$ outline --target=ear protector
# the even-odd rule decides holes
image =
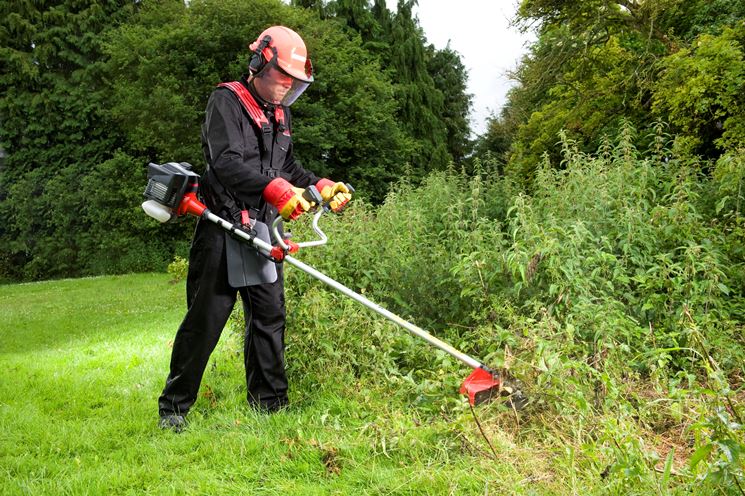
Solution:
[[[251,75],[256,74],[261,71],[267,62],[264,56],[263,52],[270,44],[272,40],[271,35],[266,35],[261,41],[253,53],[249,61],[248,68]]]

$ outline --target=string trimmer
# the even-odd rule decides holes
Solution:
[[[398,316],[292,256],[288,253],[296,253],[300,248],[320,245],[327,243],[327,237],[318,226],[319,218],[329,210],[314,187],[307,188],[311,200],[320,206],[314,214],[312,227],[320,239],[297,243],[282,238],[278,229],[281,217],[274,219],[272,230],[276,244],[271,244],[256,237],[256,232],[249,230],[244,226],[232,223],[212,213],[197,197],[199,175],[193,172],[190,164],[170,162],[162,165],[151,163],[148,167],[148,183],[144,193],[146,200],[142,205],[146,213],[160,222],[168,222],[184,215],[192,215],[214,223],[237,238],[252,245],[258,252],[278,263],[286,262],[351,298],[474,369],[461,385],[460,393],[468,396],[471,406],[499,396],[509,396],[514,406],[519,407],[524,404],[524,397],[514,385],[508,383],[491,368]]]

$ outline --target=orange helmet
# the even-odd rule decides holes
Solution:
[[[249,71],[252,75],[260,77],[267,67],[274,67],[286,75],[291,77],[293,81],[292,87],[281,103],[289,106],[307,87],[314,80],[312,67],[304,41],[295,31],[283,26],[272,26],[263,31],[256,40],[248,46],[253,52],[249,64]]]

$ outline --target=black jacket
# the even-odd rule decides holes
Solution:
[[[202,127],[202,147],[208,166],[200,186],[200,194],[210,210],[225,218],[239,223],[241,210],[253,209],[259,218],[265,219],[276,214],[274,208],[268,208],[261,193],[273,178],[282,177],[295,186],[304,188],[316,183],[320,178],[303,168],[294,158],[292,140],[289,127],[290,121],[289,109],[283,106],[285,126],[279,125],[274,115],[275,106],[263,104],[262,108],[270,123],[266,133],[254,123],[234,93],[229,88],[219,87],[210,96],[206,110],[205,122]],[[251,91],[244,78],[241,83]],[[257,102],[262,101],[253,94]]]

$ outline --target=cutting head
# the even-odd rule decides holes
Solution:
[[[512,383],[508,384],[496,374],[489,371],[483,368],[476,368],[464,381],[460,389],[460,393],[468,396],[470,404],[473,406],[489,401],[495,398],[506,397],[511,406],[518,410],[522,409],[527,403],[527,399],[518,388],[513,385]]]
[[[465,379],[460,389],[460,394],[468,394],[470,405],[476,405],[489,400],[494,396],[499,396],[501,387],[501,380],[495,375],[481,368],[477,368]]]

